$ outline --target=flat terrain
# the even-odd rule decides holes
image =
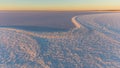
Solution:
[[[62,32],[57,31],[53,32],[42,32],[38,30],[37,32],[32,32],[35,30],[29,31],[24,28],[24,29],[13,28],[5,27],[0,27],[0,67],[5,68],[120,68],[120,20],[120,13],[97,13],[79,12],[83,14],[79,14],[78,12],[78,15],[72,17],[70,20],[73,27],[74,28],[70,28],[70,30],[66,31],[60,31]],[[55,25],[56,28],[56,25],[54,24],[53,23],[52,28]],[[34,25],[32,22],[31,25]],[[66,25],[62,25],[62,27],[64,26]],[[28,23],[25,24],[28,25]],[[66,23],[67,25],[69,24],[67,23]]]

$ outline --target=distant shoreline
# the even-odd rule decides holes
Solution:
[[[29,12],[27,11],[32,12],[120,12],[120,10],[0,10],[0,11],[9,12],[23,12],[21,11],[25,12]]]

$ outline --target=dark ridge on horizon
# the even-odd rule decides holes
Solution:
[[[38,11],[47,12],[69,12],[67,11],[72,12],[82,12],[85,11],[85,12],[89,11],[87,12],[91,11],[89,12],[94,11],[92,12],[97,11],[120,11],[120,10],[0,10],[0,11],[4,11],[7,12],[5,11],[14,12],[12,11],[18,12],[16,11],[20,12],[18,11],[22,12],[22,11],[26,12],[30,11],[28,12],[40,12]]]

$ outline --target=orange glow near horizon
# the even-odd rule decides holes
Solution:
[[[11,6],[7,7],[0,7],[0,10],[57,10],[55,11],[59,10],[57,11],[61,10],[120,10],[119,8],[120,6],[105,6],[107,7],[102,6],[94,7],[95,6],[90,6],[90,8],[86,7],[88,6],[84,7],[86,6],[82,7],[69,7],[71,8],[67,7],[49,7],[51,8],[47,7],[34,7],[28,8],[30,7],[23,7],[25,8],[21,7],[14,7]],[[115,9],[113,9],[113,8],[114,8]]]
[[[59,10],[57,11],[62,10],[62,11],[67,10],[73,10],[71,11],[78,10],[120,10],[120,0],[99,0],[101,1],[95,0],[92,1],[88,0],[77,0],[75,1],[71,0],[67,1],[69,0],[63,0],[59,1],[53,0],[49,1],[51,0],[43,0],[45,1],[39,0],[33,0],[35,1],[31,0],[29,1],[21,0],[3,0],[5,1],[0,1],[0,10],[57,10],[55,11]]]
[[[55,6],[51,7],[33,7],[35,6],[27,7],[28,6],[23,7],[19,6],[13,6],[15,7],[11,6],[8,6],[10,7],[4,6],[5,7],[1,6],[3,7],[0,6],[0,10],[57,10],[55,11],[59,10],[57,11],[61,10],[65,11],[63,10],[120,10],[120,7],[119,9],[120,6],[89,6],[90,7],[86,6],[79,6],[81,7],[76,6],[64,7],[59,7],[61,6],[53,7]]]

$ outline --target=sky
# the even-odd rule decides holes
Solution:
[[[120,10],[120,0],[0,0],[0,10]]]

